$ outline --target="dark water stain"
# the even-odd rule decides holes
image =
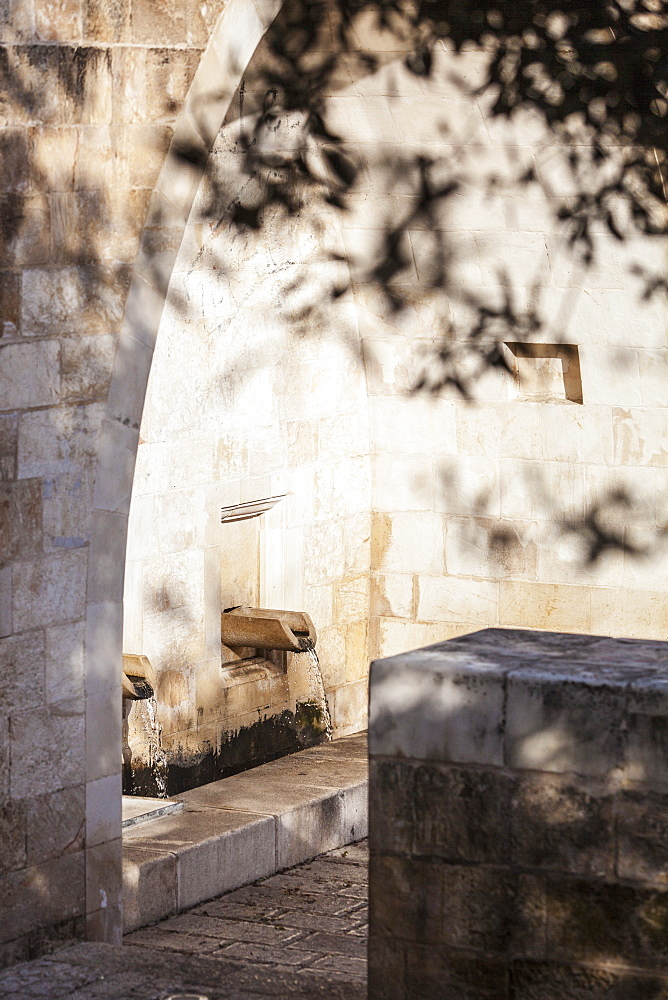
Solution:
[[[167,796],[172,796],[188,790],[253,768],[308,747],[328,741],[327,721],[320,706],[311,701],[298,704],[295,714],[289,711],[260,719],[252,725],[231,733],[223,732],[218,747],[198,752],[167,754]],[[126,751],[123,763],[123,794],[153,797],[160,797],[157,775],[154,768],[144,763],[134,762]]]

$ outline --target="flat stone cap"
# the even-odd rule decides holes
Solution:
[[[387,756],[611,777],[668,785],[668,642],[492,628],[371,663],[369,740],[371,756]]]

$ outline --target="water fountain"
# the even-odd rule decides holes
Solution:
[[[122,677],[123,711],[123,784],[125,793],[167,799],[167,759],[161,744],[161,727],[157,718],[157,702],[155,696],[156,676],[148,657],[141,654],[124,654]],[[128,722],[130,711],[138,713],[135,727],[145,734],[144,750],[148,752],[148,768],[143,761],[138,767],[133,760],[132,748],[129,741],[129,727]]]
[[[285,659],[285,668],[292,699],[295,704],[295,721],[299,740],[305,745],[320,739],[331,740],[333,729],[316,647],[316,631],[310,616],[304,612],[296,612],[239,606],[225,611],[221,616],[221,637],[224,644],[239,652],[241,659],[264,659],[271,651],[280,651],[289,654]]]
[[[283,677],[285,706],[279,713],[262,713],[262,702],[257,702],[257,719],[253,725],[222,733],[214,745],[205,746],[201,758],[195,765],[164,749],[155,693],[156,677],[147,656],[126,654],[123,659],[123,795],[163,800],[182,791],[246,769],[306,747],[331,740],[334,732],[316,647],[316,629],[307,613],[248,607],[244,605],[227,609],[221,615],[221,643],[227,652],[223,678],[233,685],[235,676],[246,680],[258,676],[258,692],[265,678]]]

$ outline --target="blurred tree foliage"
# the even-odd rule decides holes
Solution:
[[[484,100],[489,115],[510,121],[527,110],[539,116],[564,150],[572,181],[571,192],[549,192],[568,244],[584,270],[595,261],[597,225],[602,223],[615,240],[665,235],[668,228],[666,195],[668,118],[668,5],[662,0],[598,0],[552,3],[539,0],[502,0],[492,3],[473,3],[462,0],[412,0],[378,3],[365,0],[288,0],[266,39],[267,54],[252,89],[264,95],[252,128],[243,135],[246,173],[259,181],[231,206],[231,223],[260,229],[266,208],[272,204],[297,212],[306,189],[345,211],[348,195],[356,189],[359,166],[341,138],[328,125],[326,96],[335,87],[342,60],[357,61],[359,72],[374,73],[381,56],[360,44],[359,23],[372,24],[387,50],[403,52],[404,66],[417,77],[430,78],[435,72],[433,48],[441,42],[456,55],[473,49],[486,53],[484,78],[473,90],[460,80],[461,93]],[[519,308],[512,294],[512,275],[500,275],[504,301],[492,303],[459,288],[473,318],[465,331],[446,329],[416,388],[436,392],[450,385],[467,397],[473,393],[476,379],[488,366],[508,367],[498,344],[535,335],[543,326],[537,303]],[[406,288],[395,281],[407,264],[403,234],[420,222],[432,233],[434,263],[429,280],[432,290],[451,291],[447,242],[431,223],[437,205],[460,191],[461,177],[445,169],[442,157],[418,153],[412,163],[396,163],[395,178],[413,177],[413,199],[408,212],[385,229],[382,246],[366,276],[382,289],[395,310],[406,306]],[[641,272],[645,299],[666,290],[663,272]],[[267,136],[278,129],[281,116],[298,124],[289,143],[268,143]],[[516,175],[512,183],[528,186],[537,180],[531,167]],[[210,210],[217,213],[226,194],[214,187]],[[490,192],[505,182],[493,173],[484,180]]]

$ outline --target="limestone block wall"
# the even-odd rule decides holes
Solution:
[[[0,859],[0,962],[29,958],[73,936],[117,940],[120,933],[120,634],[125,520],[137,431],[131,411],[143,402],[142,369],[135,349],[117,359],[116,391],[109,395],[116,344],[124,327],[127,347],[136,344],[137,322],[123,317],[149,202],[181,107],[223,3],[188,5],[76,0],[65,5],[29,0],[0,8],[1,109],[0,114],[0,322],[0,427],[3,511],[0,592],[2,715],[0,722],[0,787],[2,855]]]
[[[370,706],[370,998],[440,998],[444,996],[526,1000],[545,996],[663,996],[668,978],[665,944],[668,915],[666,831],[666,643],[489,629],[372,664]]]
[[[236,230],[210,207],[224,190],[231,206],[247,191],[243,139],[252,135],[265,93],[266,46],[252,60],[209,161],[210,180],[202,187],[171,282],[141,435],[126,583],[125,648],[150,654],[165,679],[158,700],[165,741],[174,751],[196,752],[254,719],[253,706],[286,707],[284,677],[233,689],[218,663],[218,607],[243,601],[304,607],[315,619],[336,728],[343,732],[364,726],[366,657],[390,653],[497,623],[660,637],[664,629],[662,532],[665,483],[660,449],[665,321],[659,301],[642,302],[637,266],[661,266],[666,248],[652,238],[621,245],[601,229],[595,233],[595,263],[588,271],[577,264],[557,211],[572,179],[558,140],[528,114],[509,125],[493,120],[484,101],[467,95],[486,65],[484,52],[456,55],[437,45],[431,79],[418,79],[403,66],[403,53],[367,20],[359,19],[359,52],[377,60],[376,70],[349,57],[325,99],[324,118],[360,171],[345,212],[326,209],[311,198],[290,216],[265,215],[259,232]],[[508,300],[520,319],[532,307],[543,322],[526,336],[540,347],[532,358],[503,349],[517,376],[479,371],[465,340],[477,316],[471,299],[492,311]],[[411,393],[444,337],[461,350],[460,366],[476,402],[448,390],[437,396]],[[457,189],[428,221],[414,211],[417,158],[432,158]],[[218,506],[285,492],[291,496],[243,537],[215,524]],[[404,218],[400,266],[392,281],[405,304],[400,311],[374,273],[388,229]],[[239,545],[256,567],[239,590],[219,591],[224,561],[239,567]],[[299,132],[300,122],[276,109],[277,144]],[[619,541],[588,562],[598,528]],[[338,274],[351,291],[334,303],[326,295]],[[176,341],[187,330],[189,364],[184,367]],[[433,283],[439,253],[448,264],[442,283]],[[183,595],[165,603],[161,580]],[[332,265],[331,254],[345,255],[345,265]],[[557,352],[541,359],[540,344]]]
[[[285,669],[234,665],[239,657],[221,644],[220,611],[240,604],[308,612],[316,626],[318,655],[336,736],[364,728],[367,695],[370,544],[370,458],[366,389],[354,306],[349,295],[331,304],[323,321],[298,324],[295,317],[310,293],[318,296],[317,281],[333,280],[342,266],[331,257],[344,251],[337,210],[326,213],[307,195],[298,216],[267,212],[259,231],[237,232],[230,221],[208,211],[216,191],[224,190],[229,201],[243,192],[246,181],[240,137],[254,128],[252,118],[233,116],[216,141],[174,269],[155,353],[142,420],[130,515],[125,594],[124,651],[146,653],[158,674],[157,708],[170,774],[213,779],[218,769],[262,763],[262,757],[289,747],[280,716],[296,712]],[[221,524],[221,508],[278,497],[277,505],[257,518]],[[142,706],[136,705],[130,717],[130,740],[136,764],[147,756]]]
[[[666,636],[664,523],[667,487],[665,450],[667,370],[665,305],[655,297],[645,300],[638,271],[665,270],[666,242],[649,236],[620,243],[601,225],[594,230],[594,265],[586,270],[572,252],[556,208],[574,185],[563,146],[527,113],[511,125],[491,119],[484,99],[462,98],[461,80],[475,85],[485,54],[455,54],[436,48],[433,80],[404,82],[397,61],[355,84],[355,91],[370,96],[385,131],[375,146],[367,145],[369,168],[356,195],[361,228],[370,240],[380,220],[409,218],[409,162],[417,155],[439,157],[439,176],[460,184],[456,193],[442,202],[433,220],[409,222],[404,240],[405,266],[396,278],[410,305],[400,313],[363,275],[355,274],[353,287],[367,367],[373,462],[371,657],[389,655],[492,624],[655,638]],[[544,345],[573,345],[578,351],[572,362],[533,357],[516,357],[509,347],[502,351],[515,376],[482,369],[465,338],[476,327],[472,298],[493,312],[509,304],[519,321],[532,308],[540,319],[540,328],[525,332],[526,340]],[[460,350],[457,371],[472,396],[469,401],[449,386],[438,398],[409,394],[427,369],[427,385],[442,371],[431,349],[440,335]],[[440,247],[447,261],[446,277],[438,294],[429,285]],[[503,341],[515,339],[499,322],[489,332]],[[597,531],[620,543],[596,550]],[[534,178],[528,185],[517,180],[528,169]]]

